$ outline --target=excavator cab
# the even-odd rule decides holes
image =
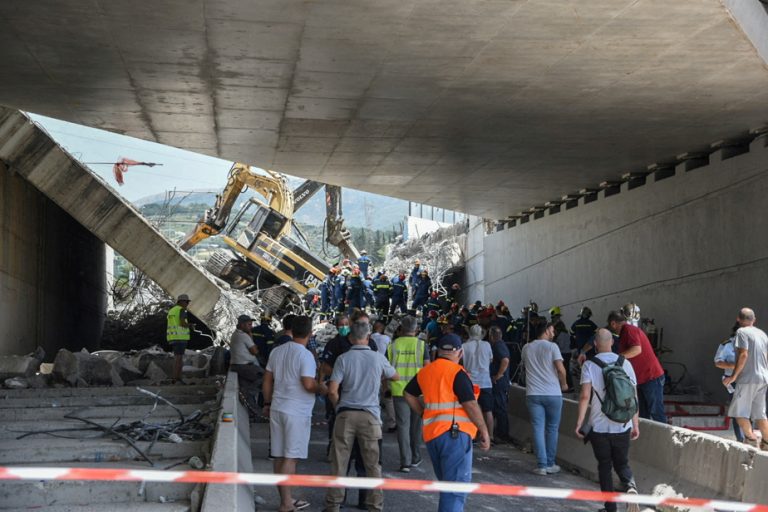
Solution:
[[[260,232],[265,234],[273,239],[277,239],[286,224],[289,220],[283,215],[278,212],[267,207],[255,199],[251,198],[246,203],[225,229],[223,233],[233,239],[237,240],[238,244],[251,250],[256,242],[257,237]]]

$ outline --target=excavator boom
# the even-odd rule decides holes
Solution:
[[[217,196],[215,205],[206,211],[203,217],[199,220],[194,229],[181,243],[181,248],[186,251],[201,241],[211,236],[217,235],[225,227],[237,199],[245,188],[250,188],[264,197],[268,206],[282,215],[288,220],[279,233],[279,237],[285,236],[291,231],[294,208],[293,195],[288,187],[286,179],[281,175],[272,171],[268,170],[266,175],[255,173],[247,164],[235,163],[230,170],[227,184],[221,194]]]

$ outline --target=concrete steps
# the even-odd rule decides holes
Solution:
[[[141,512],[188,512],[192,511],[190,502],[184,500],[170,503],[141,503]],[[101,505],[55,505],[48,507],[36,507],[33,509],[37,512],[105,512],[105,508]],[[109,512],[133,512],[137,510],[137,506],[135,502],[128,502],[124,503],[109,503]]]
[[[65,397],[96,397],[143,396],[147,395],[140,394],[134,386],[127,386],[123,387],[97,387],[79,388],[75,387],[28,389],[0,389],[0,406],[5,399],[33,398],[41,399],[54,397],[58,398]],[[172,396],[185,396],[214,395],[220,390],[216,385],[169,385],[167,386],[142,386],[142,389],[155,393],[159,393],[173,402]]]
[[[127,461],[138,460],[141,456],[126,442],[121,440],[97,439],[80,440],[76,439],[54,439],[43,437],[29,437],[22,440],[10,440],[0,441],[0,465],[17,465],[34,459],[38,464],[47,464],[53,462],[82,462]],[[159,466],[164,466],[162,462],[174,459],[188,460],[191,456],[197,456],[205,460],[209,447],[209,441],[184,441],[180,443],[158,442],[149,450],[151,442],[136,442],[137,447],[157,462]]]
[[[128,418],[140,419],[150,411],[151,405],[138,406],[134,405],[115,405],[117,406],[67,407],[32,408],[23,409],[19,408],[0,408],[4,421],[14,422],[19,421],[28,421],[42,417],[41,411],[44,411],[44,417],[49,420],[54,419],[65,419],[64,416],[71,415],[88,419],[108,419],[115,420],[120,419],[123,423]],[[149,416],[153,420],[159,420],[166,421],[173,418],[178,418],[178,413],[167,405],[159,403],[157,409]],[[215,406],[215,401],[207,401],[202,403],[181,405],[176,407],[186,416],[197,410],[204,410]]]
[[[102,511],[113,510],[112,505],[133,503],[133,510],[143,510],[143,503],[148,502],[159,504],[163,500],[188,501],[196,484],[185,483],[146,483],[141,494],[142,486],[141,482],[94,482],[72,481],[42,481],[40,482],[14,482],[0,483],[0,510],[21,510],[42,507],[61,506],[96,506]]]
[[[33,466],[162,469],[187,470],[190,457],[197,456],[206,463],[210,461],[213,438],[198,440],[184,440],[180,443],[137,441],[136,445],[150,457],[154,466],[142,458],[126,441],[115,439],[96,430],[77,430],[47,434],[42,432],[66,428],[82,429],[89,427],[85,422],[63,418],[67,414],[74,413],[104,426],[131,423],[142,419],[146,424],[161,423],[178,419],[178,413],[160,400],[155,408],[155,399],[139,392],[133,387],[104,387],[100,388],[55,388],[0,391],[0,466]],[[0,482],[0,510],[97,511],[188,511],[192,509],[194,484],[118,482],[59,481],[21,482]],[[155,386],[145,388],[167,399],[182,411],[185,416],[195,411],[216,408],[222,395],[218,386],[210,381],[197,385]],[[28,432],[40,432],[21,439],[16,438]],[[218,413],[207,420],[215,423]]]

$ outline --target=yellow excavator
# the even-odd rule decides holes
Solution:
[[[266,308],[274,312],[282,311],[288,302],[297,303],[310,289],[318,287],[329,270],[329,264],[311,253],[292,238],[294,213],[325,185],[308,179],[292,192],[284,175],[268,170],[263,174],[257,173],[245,164],[235,163],[230,170],[227,184],[221,194],[217,195],[215,205],[206,211],[195,227],[180,244],[182,250],[187,251],[206,238],[221,234],[223,240],[233,251],[219,250],[213,253],[206,264],[206,269],[227,282],[234,288],[255,291],[258,299]],[[326,240],[339,248],[343,257],[356,260],[360,255],[352,242],[350,233],[344,227],[341,215],[341,188],[326,185]],[[264,202],[255,197],[249,198],[235,215],[230,215],[238,198],[248,188],[264,197]]]

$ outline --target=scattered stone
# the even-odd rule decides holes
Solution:
[[[34,352],[23,356],[13,355],[0,356],[0,380],[3,380],[15,377],[29,377],[38,371],[40,364],[44,358],[45,354],[44,350],[40,346]]]
[[[158,352],[149,349],[141,352],[138,358],[137,368],[144,374],[146,374],[148,367],[153,363],[168,375],[173,374],[173,369],[174,359],[173,355],[162,351]]]
[[[53,369],[53,363],[41,363],[39,369],[40,374],[49,375],[52,373]]]
[[[228,367],[226,359],[226,350],[222,347],[216,347],[211,358],[210,365],[210,375],[223,375],[227,373]]]
[[[26,378],[22,377],[11,377],[13,378],[8,378],[4,380],[4,387],[11,389],[25,389],[29,387],[29,384]]]
[[[86,388],[90,387],[87,381],[86,382],[84,378],[78,377],[75,384],[77,388]]]
[[[204,353],[191,350],[186,350],[183,358],[183,362],[184,366],[193,366],[197,368],[206,368],[209,363],[209,357]]]
[[[207,373],[207,368],[199,368],[195,366],[182,366],[182,373],[183,377],[188,378],[204,378]]]
[[[139,379],[143,376],[142,372],[134,365],[128,357],[120,357],[112,362],[112,366],[118,373],[121,379],[125,382],[127,382]]]
[[[156,384],[168,379],[168,374],[162,369],[154,362],[150,362],[147,369],[144,373],[145,378],[154,384]]]
[[[62,383],[68,383],[72,386],[76,386],[79,376],[79,361],[72,352],[65,349],[60,349],[57,354],[54,361],[52,374],[55,381]]]
[[[112,366],[109,361],[101,357],[92,355],[86,352],[81,352],[75,355],[79,360],[80,376],[87,382],[92,385],[110,385],[113,383],[112,372]]]
[[[124,382],[116,368],[112,365],[110,365],[110,377],[112,381],[112,386],[117,386],[115,387],[123,386]]]
[[[46,374],[40,373],[31,376],[26,379],[29,383],[29,387],[35,389],[41,389],[45,388],[50,387],[52,379],[50,373]]]

